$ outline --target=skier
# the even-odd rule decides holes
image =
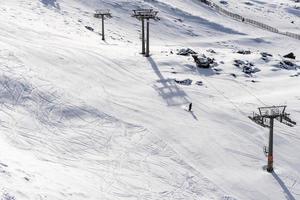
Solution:
[[[192,110],[192,102],[191,104],[190,102],[188,111],[191,112]]]

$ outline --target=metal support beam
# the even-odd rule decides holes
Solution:
[[[102,24],[102,40],[105,41],[105,19],[112,18],[112,16],[109,10],[96,10],[96,13],[94,15],[95,18],[101,18]]]
[[[144,17],[142,20],[141,18],[142,24],[142,54],[145,54],[145,22]]]
[[[273,135],[274,123],[274,119],[272,116],[270,119],[269,141],[268,156],[268,160],[267,171],[269,172],[273,172]]]
[[[150,19],[156,20],[160,19],[157,17],[158,11],[154,11],[153,9],[140,9],[136,10],[133,10],[132,18],[133,17],[134,17],[139,20],[142,21],[142,54],[144,54],[146,58],[150,56],[150,36],[149,38],[150,32],[150,27],[149,29],[150,23]],[[146,25],[146,41],[145,40],[145,20],[147,20]],[[145,43],[146,43],[146,47],[145,48]]]
[[[269,141],[268,152],[264,152],[267,153],[267,168],[266,168],[268,172],[272,173],[274,169],[273,168],[273,140],[274,124],[274,120],[279,118],[280,121],[282,121],[282,118],[287,115],[286,114],[285,111],[287,106],[285,105],[281,106],[277,106],[263,107],[258,108],[259,110],[259,114],[261,121],[259,124],[263,125],[264,127],[269,127]],[[269,126],[264,126],[265,125],[264,122],[265,119],[269,119],[270,123]]]
[[[104,19],[104,15],[102,15],[102,40],[105,41],[105,30]]]
[[[149,29],[150,24],[149,19],[147,19],[147,40],[146,55],[144,56],[149,57],[150,55],[150,42],[149,40],[150,36],[149,38],[150,34],[149,32],[150,28]]]

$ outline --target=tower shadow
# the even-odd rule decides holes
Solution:
[[[274,172],[272,172],[272,175],[281,187],[283,190],[285,194],[286,199],[289,200],[296,200],[295,198],[291,193],[285,184],[279,176]]]
[[[160,79],[158,79],[156,84],[154,84],[154,88],[158,93],[166,102],[168,106],[178,106],[183,105],[189,103],[188,99],[187,98],[187,94],[177,86],[173,79],[165,79],[161,73],[157,65],[154,60],[150,57],[149,56],[148,60],[153,70],[158,77]]]
[[[59,3],[55,0],[41,0],[41,4],[42,3],[46,6],[55,7],[53,8],[60,9]]]

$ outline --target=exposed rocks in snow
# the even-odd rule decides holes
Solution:
[[[260,53],[262,57],[261,59],[265,61],[266,62],[268,62],[269,61],[272,56],[273,58],[273,55],[266,52],[262,52]]]
[[[199,56],[197,55],[192,55],[192,56],[194,60],[197,65],[197,67],[202,68],[209,68],[215,66],[217,66],[217,63],[216,63],[214,58],[212,58],[208,57],[203,54]]]
[[[199,86],[203,86],[203,82],[201,81],[197,81],[195,84]]]
[[[283,56],[284,58],[295,59],[296,59],[296,57],[293,52],[290,53]]]
[[[244,73],[248,74],[252,74],[260,71],[259,69],[254,67],[254,64],[248,61],[236,60],[234,60],[234,65],[238,67],[239,68],[241,68]]]
[[[93,30],[95,29],[89,26],[85,26],[85,28],[91,31],[95,31]]]
[[[293,70],[298,68],[298,67],[292,60],[288,59],[282,59],[284,60],[280,61],[279,66],[281,68],[289,70]]]
[[[193,81],[194,80],[188,79],[180,80],[174,79],[174,81],[178,84],[188,86],[192,85]],[[197,81],[196,80],[195,85],[202,86],[204,85],[203,81]]]
[[[273,55],[269,53],[265,52],[262,52],[260,53],[262,57],[273,57]]]
[[[242,69],[244,73],[249,74],[255,73],[261,71],[259,69],[252,66],[244,66]]]
[[[207,49],[209,50],[205,50],[208,52],[214,54],[216,54],[216,51],[212,49]]]
[[[221,0],[220,3],[224,5],[228,5],[228,2],[224,0]]]
[[[245,65],[254,66],[254,64],[248,61],[245,61],[236,59],[235,61],[234,59],[234,65],[238,67],[245,66]]]
[[[193,81],[191,79],[179,80],[175,80],[177,79],[173,80],[178,84],[185,85],[191,85]]]
[[[229,74],[235,78],[237,77],[236,74],[233,73]]]
[[[213,70],[217,72],[221,72],[223,70],[220,68],[213,68]]]
[[[247,2],[244,3],[249,6],[253,6],[253,3],[247,1]]]
[[[187,49],[180,49],[177,54],[177,55],[188,56],[195,54],[196,54],[198,53],[189,48],[185,48]]]
[[[252,54],[251,53],[251,51],[249,50],[239,50],[235,53],[246,55]]]
[[[15,200],[17,199],[13,196],[7,193],[5,193],[1,196],[1,200]]]

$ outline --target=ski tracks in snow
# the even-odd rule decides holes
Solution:
[[[140,126],[128,123],[113,117],[72,97],[69,97],[45,81],[40,81],[39,85],[35,85],[26,78],[29,70],[10,52],[1,51],[0,58],[2,75],[0,77],[0,94],[1,138],[5,135],[8,141],[17,148],[25,150],[37,156],[40,161],[53,163],[86,173],[94,174],[93,178],[98,180],[99,184],[90,186],[98,189],[98,198],[105,199],[214,199],[220,199],[223,191],[188,164],[173,150],[163,141]],[[71,191],[72,185],[65,185],[60,182],[59,191]],[[75,195],[89,197],[89,193],[80,190],[80,194],[72,192]],[[0,171],[5,171],[5,164],[1,164]],[[39,191],[35,191],[37,197],[44,194]],[[45,187],[43,191],[47,190],[48,186],[38,186]],[[1,178],[5,173],[0,173]],[[14,70],[14,66],[19,70]],[[51,175],[46,177],[51,179]],[[38,175],[34,178],[39,179]],[[36,172],[39,174],[44,172]]]

